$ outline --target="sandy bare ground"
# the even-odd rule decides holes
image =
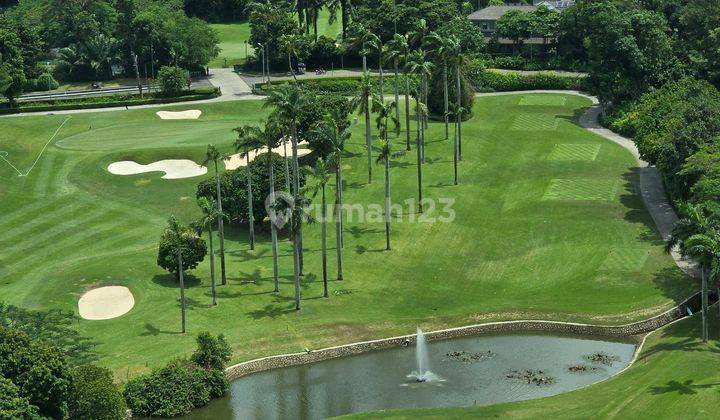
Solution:
[[[197,110],[187,110],[185,111],[179,111],[175,112],[171,111],[161,111],[155,112],[157,116],[164,120],[179,120],[198,119],[201,115],[203,111]]]
[[[241,154],[240,153],[229,156],[225,160],[225,164],[226,170],[234,170],[240,167],[247,166],[247,158],[241,158]],[[282,145],[272,149],[272,152],[284,157],[286,152],[289,158],[292,154],[292,149],[290,142],[286,142],[284,147]],[[298,142],[298,157],[302,157],[311,153],[311,150],[307,148],[309,144],[305,141]],[[258,156],[267,153],[267,148],[249,151],[249,159],[251,162]]]
[[[185,159],[177,160],[162,160],[147,165],[143,165],[133,161],[121,161],[110,164],[107,169],[111,173],[117,175],[132,175],[150,172],[165,172],[161,179],[180,179],[194,177],[204,175],[208,172],[207,167],[199,165],[193,161]]]
[[[127,313],[134,307],[135,301],[133,296],[128,288],[121,286],[108,286],[91,290],[84,294],[80,299],[78,303],[79,314],[83,319],[92,320],[105,320],[119,317]]]

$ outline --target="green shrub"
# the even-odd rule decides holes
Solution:
[[[70,418],[81,420],[112,420],[125,418],[126,405],[122,395],[114,383],[112,374],[110,370],[92,365],[81,365],[72,369],[73,384],[69,406]]]
[[[30,405],[28,399],[20,395],[19,389],[8,379],[0,377],[0,419],[41,419],[37,411],[37,407]]]
[[[187,85],[187,82],[184,71],[180,68],[172,66],[162,66],[158,72],[157,77],[162,93],[166,95],[177,95],[183,91]]]
[[[58,88],[59,84],[51,74],[47,73],[42,73],[35,81],[35,89],[40,90],[53,90]]]
[[[192,363],[187,360],[177,360],[149,374],[131,380],[125,385],[124,396],[134,416],[153,417],[175,417],[189,414],[194,408],[198,408],[207,404],[211,397],[207,381],[210,376],[207,371]]]
[[[430,89],[428,97],[428,109],[431,114],[438,116],[444,116],[444,84],[442,71],[436,71],[429,83]],[[462,106],[466,111],[462,119],[467,119],[471,117],[472,113],[475,92],[472,85],[465,74],[461,72],[461,86],[462,90],[461,101]],[[456,85],[457,79],[455,73],[451,72],[448,76],[449,109],[451,112],[456,101]]]
[[[71,378],[70,369],[63,354],[59,350],[44,343],[31,340],[26,334],[9,328],[0,327],[0,376],[12,381],[17,388],[19,396],[28,400],[30,404],[37,407],[40,415],[53,418],[64,418],[67,413],[67,403],[69,399],[71,386]]]
[[[474,72],[472,82],[476,90],[485,92],[502,91],[539,90],[543,89],[552,90],[585,90],[585,77],[563,76],[549,72],[541,72],[536,74],[526,75],[516,72],[481,71],[483,72]]]
[[[198,336],[196,340],[198,347],[196,351],[192,354],[191,360],[196,364],[206,369],[215,369],[222,370],[231,357],[232,351],[223,334],[220,334],[217,338],[212,336],[209,332],[201,332]]]
[[[190,227],[182,225],[172,215],[168,222],[168,227],[162,232],[159,244],[157,262],[158,266],[172,273],[177,274],[178,270],[178,261],[176,249],[178,243],[182,254],[182,264],[183,270],[188,270],[196,268],[203,260],[207,253],[207,246],[205,240],[201,238],[196,230]]]

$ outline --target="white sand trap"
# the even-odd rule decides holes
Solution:
[[[225,164],[226,170],[234,170],[240,167],[247,166],[247,161],[245,157],[241,158],[241,154],[239,153],[230,156],[225,159]],[[288,158],[292,155],[292,148],[290,142],[286,142],[285,146],[287,150],[284,149],[283,145],[277,147],[272,149],[272,152],[284,157],[286,151]],[[308,149],[309,143],[306,141],[302,141],[298,143],[298,157],[302,157],[310,154],[312,151]],[[249,161],[254,161],[257,156],[267,153],[267,148],[263,148],[249,152]]]
[[[208,171],[207,167],[199,165],[193,161],[184,159],[178,160],[165,160],[159,161],[146,165],[142,165],[133,161],[121,161],[110,164],[107,169],[111,173],[117,175],[132,175],[150,172],[165,172],[161,179],[179,179],[188,178],[205,175]]]
[[[81,297],[78,303],[79,313],[83,319],[92,320],[106,320],[122,316],[131,310],[135,303],[133,295],[128,288],[121,286],[108,286],[90,290]]]
[[[169,111],[161,111],[155,112],[159,117],[164,120],[187,120],[198,119],[201,115],[203,111],[197,110],[188,110],[184,111],[173,112]]]

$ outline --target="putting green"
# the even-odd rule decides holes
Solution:
[[[219,306],[211,306],[208,260],[187,274],[188,335],[179,335],[178,289],[173,278],[156,266],[157,241],[169,214],[189,223],[200,215],[194,199],[197,182],[211,176],[167,181],[151,174],[116,176],[104,170],[115,161],[148,163],[168,159],[185,159],[202,163],[207,143],[213,142],[224,152],[231,152],[235,126],[258,122],[267,112],[257,100],[194,105],[204,116],[196,121],[160,121],[152,109],[73,115],[47,149],[30,176],[20,177],[7,165],[0,164],[0,249],[0,296],[9,303],[31,308],[61,308],[76,311],[78,298],[86,290],[109,285],[129,287],[136,301],[133,310],[121,317],[101,322],[79,321],[79,329],[97,342],[102,364],[114,368],[121,380],[188,353],[194,346],[194,333],[204,330],[225,334],[235,350],[234,361],[412,332],[417,325],[433,329],[494,320],[536,318],[612,324],[638,320],[663,311],[691,294],[697,288],[664,252],[662,242],[633,185],[636,179],[635,159],[626,150],[579,127],[572,118],[591,102],[573,95],[538,95],[547,99],[564,98],[565,106],[521,106],[517,95],[477,98],[473,119],[463,124],[463,151],[459,186],[452,186],[452,141],[443,140],[444,124],[431,121],[427,139],[427,164],[423,165],[424,196],[436,202],[435,218],[442,213],[441,200],[453,200],[454,222],[413,222],[414,210],[406,207],[392,222],[393,251],[384,252],[384,224],[353,220],[345,224],[344,282],[335,281],[335,248],[329,250],[330,299],[321,298],[320,224],[308,224],[304,234],[306,275],[302,283],[303,311],[293,311],[292,250],[283,232],[280,247],[281,293],[272,294],[272,254],[267,226],[259,227],[257,250],[249,250],[246,226],[231,225],[227,232],[228,285],[219,287]],[[0,146],[21,169],[29,167],[62,121],[62,116],[4,118]],[[383,170],[375,167],[375,181],[368,186],[363,124],[355,126],[344,157],[345,203],[382,205],[384,198]],[[416,197],[416,164],[413,152],[395,158],[391,167],[392,200],[397,204]],[[562,144],[585,145],[582,154],[597,150],[594,160],[547,159],[555,147]],[[335,244],[334,229],[329,229],[328,244]],[[516,121],[523,130],[510,130]],[[404,132],[394,147],[399,151]]]

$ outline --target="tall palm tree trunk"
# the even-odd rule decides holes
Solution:
[[[340,4],[341,8],[341,17],[342,31],[343,39],[346,39],[346,35],[347,29],[349,22],[349,0],[341,0]]]
[[[178,274],[180,289],[181,316],[181,331],[184,335],[186,331],[186,316],[185,293],[184,279],[183,266],[182,254],[178,249]]]
[[[386,236],[386,250],[391,250],[390,233],[390,221],[391,223],[390,211],[390,156],[387,156],[385,160],[385,214]]]
[[[301,297],[300,292],[300,256],[299,249],[300,245],[299,241],[299,237],[296,232],[293,236],[293,240],[294,244],[293,248],[294,270],[295,299],[295,309],[300,311],[300,301]]]
[[[279,292],[279,277],[278,246],[278,242],[276,226],[272,220],[270,220],[271,230],[271,236],[273,255],[273,268],[274,292]],[[274,166],[272,160],[272,150],[269,144],[268,146],[269,175],[270,195],[270,201],[275,204],[275,193]]]
[[[366,74],[368,69],[367,68],[367,57],[365,53],[364,55],[363,53],[362,58],[363,74]]]
[[[379,95],[380,97],[381,103],[384,103],[384,76],[382,64],[382,49],[379,54],[379,60],[378,64],[379,68]]]
[[[420,94],[418,93],[415,98],[416,105],[418,117],[417,120],[417,142],[416,146],[417,152],[417,166],[418,170],[417,174],[418,186],[418,208],[420,213],[424,212],[423,211],[422,198],[422,167],[421,144],[420,146],[421,138],[421,129],[422,123],[419,116],[420,105],[419,98]]]
[[[370,108],[369,97],[366,96],[364,100],[365,100],[365,113],[366,135],[367,158],[368,160],[368,183],[372,183],[372,143],[370,119]]]
[[[448,79],[448,73],[447,75],[448,69],[447,62],[444,62],[443,71],[444,96],[444,111],[445,133],[445,139],[449,139],[449,117],[448,113],[449,109],[449,102]]]
[[[327,228],[326,199],[325,186],[323,183],[322,188],[322,206],[321,215],[322,219],[321,228],[321,236],[322,258],[323,291],[323,295],[326,299],[328,296],[328,287],[327,264]]]
[[[247,169],[246,173],[247,175],[247,186],[248,208],[248,217],[250,240],[250,249],[253,250],[255,249],[254,217],[253,206],[253,199],[252,184],[250,166],[249,154],[246,149],[246,155]]]
[[[708,324],[708,292],[707,284],[706,271],[705,267],[701,267],[701,276],[702,288],[701,292],[702,312],[702,339],[705,344],[708,340],[708,331],[709,333]]]
[[[456,103],[458,111],[460,110],[461,106],[462,99],[461,88],[461,77],[460,68],[458,65],[456,68]],[[458,136],[458,160],[462,161],[462,116],[460,112],[458,112],[456,117],[457,121]]]
[[[337,280],[342,281],[343,279],[343,266],[342,262],[343,258],[342,251],[342,201],[341,192],[342,188],[341,167],[340,159],[338,158],[336,173],[336,238],[337,260]]]
[[[394,90],[395,104],[396,120],[400,122],[400,114],[399,91],[399,78],[398,65],[398,61],[396,58],[394,61]],[[396,137],[400,136],[400,125],[396,123]]]
[[[453,151],[453,155],[454,185],[458,185],[458,124],[454,124],[454,128]]]
[[[287,135],[283,140],[284,157],[285,175],[286,192],[290,193],[291,191],[291,187],[290,185],[291,181],[289,165],[289,161],[287,151]]]
[[[219,238],[219,246],[221,265],[221,285],[227,285],[226,270],[225,258],[224,251],[224,224],[222,216],[223,211],[222,202],[220,183],[217,161],[215,161],[216,189],[218,208],[219,213],[218,216]]]
[[[212,229],[209,229],[208,232],[209,245],[210,261],[211,283],[212,303],[215,307],[217,305],[216,286],[215,263],[214,254],[213,236]]]
[[[292,154],[293,166],[293,195],[296,196],[300,194],[299,172],[298,151],[297,145],[298,141],[297,136],[297,129],[296,122],[292,120],[291,127],[292,132],[291,137]],[[298,246],[299,262],[299,275],[303,276],[303,268],[302,231],[300,227],[296,235],[296,242]]]
[[[407,74],[405,76],[405,112],[406,116],[405,120],[406,124],[406,150],[409,151],[411,150],[411,130],[410,121],[411,117],[410,113],[409,84],[409,78]]]

